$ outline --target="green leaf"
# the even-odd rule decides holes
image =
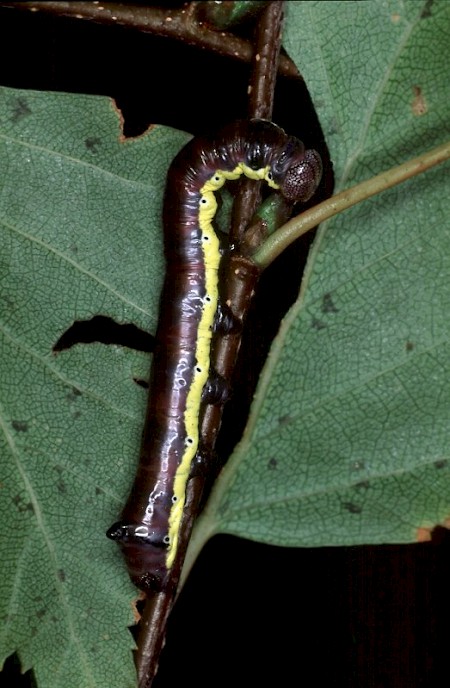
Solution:
[[[62,334],[77,320],[87,320],[98,314],[155,331],[162,270],[160,214],[167,165],[188,136],[157,126],[139,138],[125,141],[121,136],[119,118],[110,101],[104,98],[0,89],[0,94],[0,230],[2,234],[0,326],[0,386],[1,400],[0,499],[2,570],[0,581],[0,652],[2,659],[18,649],[24,671],[33,665],[39,688],[122,688],[136,684],[131,651],[134,642],[125,627],[134,621],[130,599],[137,594],[127,577],[118,549],[104,536],[107,528],[118,516],[132,478],[147,394],[133,379],[148,377],[148,356],[122,347],[97,344],[75,346],[56,355],[51,351]],[[123,567],[123,579],[116,574]]]
[[[55,355],[52,348],[73,322],[101,314],[154,332],[162,272],[160,216],[162,191],[168,164],[187,136],[157,126],[136,140],[121,140],[117,115],[106,98],[0,90],[0,224],[3,250],[0,260],[1,413],[0,494],[2,573],[0,580],[0,647],[3,658],[18,648],[24,670],[33,665],[40,688],[129,687],[135,683],[127,626],[132,620],[130,601],[135,594],[118,551],[103,535],[120,510],[134,472],[146,394],[133,380],[147,377],[148,356],[115,346],[79,345]],[[198,537],[221,530],[280,544],[307,544],[411,540],[418,529],[442,521],[448,513],[448,321],[446,305],[449,300],[448,194],[444,169],[436,169],[328,223],[320,231],[310,257],[300,299],[286,319],[265,371],[245,438],[224,473]],[[330,148],[338,190],[444,141],[450,80],[446,58],[450,6],[441,2],[288,3],[286,45],[307,80]]]
[[[450,516],[450,344],[450,251],[448,169],[446,164],[380,195],[327,222],[320,228],[308,261],[299,298],[284,321],[265,368],[244,437],[224,471],[195,534],[193,550],[213,533],[228,533],[279,545],[312,546],[414,541]],[[450,3],[409,0],[405,2],[289,2],[285,46],[304,76],[320,118],[333,163],[337,191],[443,143],[448,137]]]

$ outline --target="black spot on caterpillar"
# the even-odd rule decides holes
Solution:
[[[121,544],[132,580],[143,589],[162,589],[175,559],[188,477],[199,453],[199,421],[202,405],[208,403],[209,391],[211,341],[219,312],[218,291],[218,273],[221,256],[219,240],[211,224],[217,208],[215,193],[228,181],[244,176],[255,180],[264,180],[291,202],[308,200],[316,190],[322,174],[321,158],[315,150],[305,150],[303,143],[266,120],[239,121],[212,139],[193,139],[176,157],[169,170],[164,204],[165,251],[167,265],[151,373],[150,392],[138,471],[121,519],[110,528],[107,535]],[[217,391],[211,396],[220,397]]]

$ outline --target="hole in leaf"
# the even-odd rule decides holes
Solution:
[[[153,351],[154,345],[154,336],[150,334],[133,324],[120,324],[116,322],[111,318],[106,316],[98,315],[88,320],[76,321],[64,332],[53,347],[53,352],[56,353],[68,349],[77,344],[87,344],[95,342],[103,343],[107,345],[112,344],[123,346],[140,351],[149,352]]]
[[[29,669],[26,673],[21,673],[21,664],[17,654],[15,653],[7,658],[3,667],[1,674],[2,681],[6,681],[1,685],[9,686],[13,686],[16,688],[38,688],[34,676],[33,671]]]

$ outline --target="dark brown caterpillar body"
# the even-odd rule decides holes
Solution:
[[[110,528],[108,536],[118,541],[124,552],[131,577],[138,586],[145,589],[161,589],[174,562],[177,550],[179,529],[190,470],[199,447],[199,420],[202,404],[213,403],[213,396],[221,398],[213,383],[209,384],[211,340],[218,308],[218,272],[221,256],[218,238],[211,224],[217,207],[215,194],[225,182],[244,175],[255,180],[264,180],[273,188],[278,190],[290,201],[306,201],[313,195],[320,181],[322,169],[320,157],[316,151],[304,149],[303,143],[268,121],[252,120],[235,123],[213,139],[193,139],[176,157],[169,171],[164,206],[165,248],[167,271],[161,298],[160,317],[152,366],[150,392],[140,460],[136,478],[120,521]]]

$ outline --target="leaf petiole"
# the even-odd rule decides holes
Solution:
[[[371,197],[426,171],[450,158],[450,141],[449,141],[419,156],[381,173],[363,182],[343,191],[311,208],[287,222],[269,237],[251,259],[259,266],[264,269],[289,246],[292,242],[324,221]]]

